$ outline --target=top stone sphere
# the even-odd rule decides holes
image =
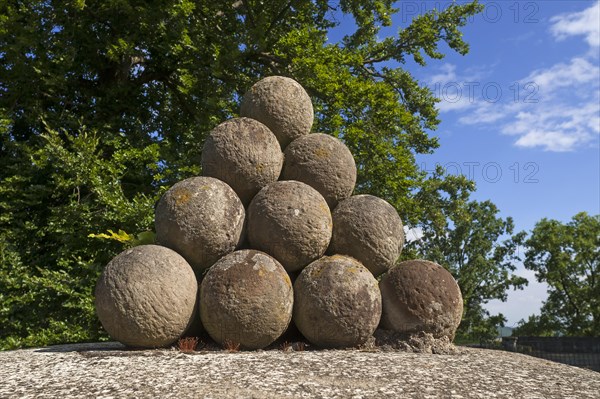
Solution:
[[[333,223],[333,231],[328,253],[332,255],[337,254],[347,255],[355,258],[371,271],[374,276],[378,276],[392,267],[400,255],[404,242],[404,234],[402,222],[394,207],[385,200],[371,195],[357,195],[341,201],[332,213]]]
[[[266,125],[276,136],[282,149],[286,148],[289,143],[295,139],[310,132],[314,118],[313,106],[310,98],[302,86],[293,79],[280,76],[272,76],[263,79],[253,85],[243,98],[239,115],[257,120]]]
[[[228,184],[238,195],[244,205],[248,205],[251,200],[261,188],[277,180],[280,174],[283,162],[283,155],[276,137],[267,126],[253,119],[244,117],[231,119],[220,124],[212,130],[205,142],[201,159],[203,175],[217,178]]]
[[[357,176],[355,161],[350,151],[340,140],[327,134],[317,133],[300,137],[293,141],[285,150],[285,160],[281,176],[282,180],[293,180],[300,181],[309,185],[321,193],[327,202],[330,208],[334,208],[338,202],[349,197],[353,192]]]
[[[242,242],[245,217],[245,210],[237,194],[226,183],[211,177],[192,177],[179,182],[172,187],[162,196],[157,205],[155,215],[156,240],[159,244],[175,250],[187,260],[196,273],[208,268],[220,258],[233,251]]]

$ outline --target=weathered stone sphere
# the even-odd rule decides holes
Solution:
[[[332,220],[330,210],[323,196],[311,187],[303,183],[295,181],[278,181],[265,187],[254,197],[248,209],[248,218],[247,227],[248,237],[251,247],[265,252],[277,259],[288,272],[298,271],[324,254],[330,242],[332,229]]]
[[[378,276],[392,267],[400,255],[404,242],[404,234],[402,222],[394,207],[383,199],[370,195],[356,195],[340,202],[333,212],[333,232],[328,254],[344,254],[353,257],[359,261],[372,272],[374,276]]]
[[[200,314],[204,328],[216,342],[223,344],[228,340],[233,343],[239,343],[243,349],[257,349],[266,347],[284,333],[291,321],[293,306],[293,290],[290,279],[281,264],[267,254],[254,250],[240,250],[223,257],[208,270],[201,284],[200,305]]]
[[[268,184],[278,180],[283,165],[283,154],[276,137],[265,125],[253,119],[247,118],[235,118],[222,123],[212,130],[204,144],[201,161],[203,175],[213,177],[225,182],[237,193],[243,204],[247,205],[260,189]]]
[[[452,340],[461,320],[463,308],[463,302],[460,289],[452,275],[444,268],[436,263],[424,260],[412,260],[402,262],[388,271],[382,278],[380,283],[383,305],[383,311],[381,321],[381,328],[406,333],[417,333],[421,332],[430,333],[437,338],[447,337]]]
[[[353,192],[357,176],[355,161],[349,149],[338,139],[326,134],[319,133],[299,137],[289,144],[285,151],[285,159],[281,179],[301,181],[316,189],[324,198],[332,210],[338,202],[349,197]]]
[[[223,256],[233,251],[243,239],[245,212],[243,205],[234,191],[226,183],[211,177],[192,177],[179,182],[172,187],[163,195],[158,203],[155,214],[156,239],[159,244],[170,248],[181,254],[197,272],[206,269]]]
[[[193,270],[184,258],[171,249],[155,245],[142,245],[127,250],[119,254],[106,266],[96,286],[95,293],[95,304],[98,317],[107,333],[114,339],[128,346],[137,347],[163,347],[176,341],[184,332],[192,322],[198,287]]]
[[[311,99],[301,85],[293,79],[280,76],[272,76],[265,78],[254,84],[244,96],[241,103],[240,115],[258,120],[264,124],[274,133],[283,149],[294,139],[310,132],[313,123],[314,113]]]
[[[301,273],[294,283],[294,294],[295,298],[293,318],[294,322],[303,335],[313,344],[323,347],[350,347],[362,344],[372,335],[379,323],[382,309],[381,296],[377,282],[373,275],[361,263],[350,257],[338,255],[324,257],[308,265]]]

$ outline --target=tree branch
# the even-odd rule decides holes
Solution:
[[[249,61],[253,61],[268,67],[272,69],[273,71],[277,72],[281,70],[280,66],[285,64],[285,60],[272,54],[264,52],[247,52],[246,57]]]
[[[264,37],[268,37],[269,36],[272,29],[276,23],[284,17],[284,15],[288,12],[291,7],[293,0],[290,0],[270,23],[266,31],[265,32]]]
[[[195,109],[190,106],[190,102],[184,97],[177,87],[175,83],[174,83],[168,78],[161,80],[171,91],[174,95],[182,107],[184,109],[197,121],[199,121],[199,118]]]
[[[564,292],[570,305],[575,309],[577,316],[578,320],[581,316],[581,312],[579,308],[574,301],[565,282],[565,277],[562,271],[559,271],[560,278],[563,289]]]
[[[246,10],[247,17],[246,19],[251,26],[252,28],[256,28],[255,20],[253,16],[253,14],[251,8],[248,4],[246,0],[241,0],[241,2]],[[233,4],[237,4],[237,2]]]

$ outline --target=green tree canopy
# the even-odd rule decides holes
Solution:
[[[200,173],[199,163],[204,137],[216,124],[237,115],[240,96],[255,82],[266,75],[285,75],[300,81],[312,97],[316,115],[314,129],[342,138],[355,156],[358,168],[358,191],[381,196],[393,204],[407,224],[414,225],[442,217],[434,202],[423,199],[429,191],[420,194],[427,176],[415,164],[415,154],[432,152],[439,144],[427,133],[439,124],[435,98],[426,85],[418,81],[404,68],[408,61],[424,66],[427,58],[442,59],[441,44],[463,55],[469,50],[459,29],[483,7],[476,1],[431,11],[417,17],[394,36],[379,39],[380,29],[391,24],[395,10],[391,0],[343,0],[339,2],[296,0],[207,2],[186,0],[163,0],[158,2],[110,0],[19,0],[0,4],[0,273],[0,347],[97,338],[100,331],[93,313],[91,293],[100,268],[122,247],[118,243],[89,238],[89,234],[121,229],[132,234],[152,229],[153,205],[165,189],[180,179]],[[328,42],[327,35],[344,13],[354,18],[356,29],[335,43]]]
[[[463,55],[468,49],[459,29],[466,24],[467,18],[482,9],[477,3],[450,6],[442,12],[432,11],[416,18],[396,36],[377,40],[381,26],[389,26],[395,10],[391,1],[342,1],[337,5],[324,1],[240,1],[230,2],[162,1],[158,3],[113,0],[105,1],[26,1],[5,3],[0,34],[2,86],[3,95],[0,102],[5,128],[2,141],[3,158],[19,157],[7,142],[34,142],[47,126],[76,136],[82,123],[99,134],[99,151],[109,158],[118,146],[142,149],[156,145],[159,169],[131,167],[120,178],[129,193],[154,193],[156,185],[168,184],[197,171],[204,137],[216,124],[237,115],[239,98],[261,76],[277,74],[294,77],[307,89],[315,104],[316,120],[314,130],[342,137],[358,161],[360,189],[380,195],[394,203],[408,222],[415,223],[421,215],[419,205],[412,200],[411,190],[418,188],[423,177],[414,161],[414,153],[430,153],[439,143],[426,132],[439,124],[433,93],[401,67],[410,58],[424,66],[426,57],[443,58],[437,46],[443,42]],[[327,34],[340,12],[354,16],[357,28],[338,43],[327,43]]]
[[[540,316],[531,316],[526,322],[522,320],[516,333],[531,335],[552,335],[559,334],[575,336],[600,336],[600,251],[600,216],[592,216],[583,212],[575,215],[570,222],[565,223],[555,220],[543,219],[536,224],[530,236],[524,243],[526,248],[524,264],[526,268],[535,272],[537,281],[548,283],[548,299],[543,303]]]
[[[491,201],[478,202],[470,199],[470,191],[473,185],[463,176],[445,176],[440,166],[433,176],[423,184],[423,188],[416,196],[416,200],[425,201],[442,212],[435,211],[427,216],[427,221],[421,224],[422,238],[409,244],[409,249],[404,257],[422,256],[445,267],[453,274],[462,292],[464,304],[463,320],[456,335],[461,340],[483,340],[494,338],[497,334],[496,327],[503,326],[506,319],[502,314],[490,315],[483,305],[494,299],[506,301],[508,289],[522,289],[527,283],[526,279],[514,274],[518,257],[518,243],[511,237],[514,227],[512,218],[503,219],[498,216],[499,210]],[[522,237],[523,233],[519,233],[518,237]]]

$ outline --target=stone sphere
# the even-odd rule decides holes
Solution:
[[[254,84],[242,98],[240,115],[258,120],[264,124],[274,133],[283,149],[293,140],[310,132],[313,123],[314,113],[311,99],[301,85],[293,79],[280,76],[273,76],[265,78]]]
[[[375,277],[382,274],[394,265],[400,254],[404,243],[404,234],[402,222],[394,207],[383,199],[370,195],[357,195],[341,201],[332,213],[333,221],[333,230],[331,243],[327,253],[334,254],[344,254],[353,257],[359,261],[372,272]]]
[[[379,324],[382,308],[381,296],[376,279],[361,263],[350,257],[338,255],[324,257],[312,263],[305,268],[294,283],[294,293],[295,299],[293,317],[294,322],[302,334],[313,344],[323,347],[350,347],[362,344],[371,336]]]
[[[411,260],[402,262],[388,271],[382,278],[380,283],[383,305],[383,311],[381,321],[381,328],[404,333],[430,333],[437,338],[447,337],[452,340],[461,320],[463,308],[463,302],[460,288],[451,274],[444,268],[436,263],[424,260]]]
[[[189,262],[196,272],[206,269],[223,256],[233,251],[243,239],[243,234],[245,215],[244,206],[234,191],[226,183],[211,177],[192,177],[179,182],[172,187],[161,197],[156,208],[155,217],[156,238],[157,242],[178,252]]]
[[[184,332],[192,322],[198,289],[197,283],[193,270],[183,257],[174,251],[165,247],[154,245],[143,245],[126,250],[115,257],[105,268],[95,288],[95,304],[98,317],[107,333],[114,339],[128,346],[137,347],[163,347],[175,342]]]
[[[285,159],[281,179],[301,181],[309,185],[322,194],[331,209],[335,208],[338,202],[349,197],[353,192],[357,176],[355,161],[349,149],[339,140],[327,134],[310,134],[296,139],[285,149]]]
[[[323,196],[311,187],[303,183],[295,181],[278,181],[265,187],[254,197],[248,209],[248,216],[247,229],[249,242],[252,248],[263,251],[277,259],[288,272],[298,271],[324,254],[330,242],[332,229],[332,220],[330,210]]]
[[[204,328],[216,342],[223,344],[228,340],[234,343],[239,343],[243,349],[259,349],[268,346],[283,334],[291,321],[293,306],[293,289],[290,279],[281,264],[267,254],[254,250],[239,250],[222,258],[210,268],[201,284],[200,303],[200,314]]]
[[[260,189],[270,183],[277,181],[281,172],[283,161],[283,154],[276,137],[265,125],[253,119],[247,118],[234,118],[218,125],[210,134],[206,140],[203,148],[201,161],[203,175],[213,177],[225,182],[237,193],[243,204],[247,205]]]

